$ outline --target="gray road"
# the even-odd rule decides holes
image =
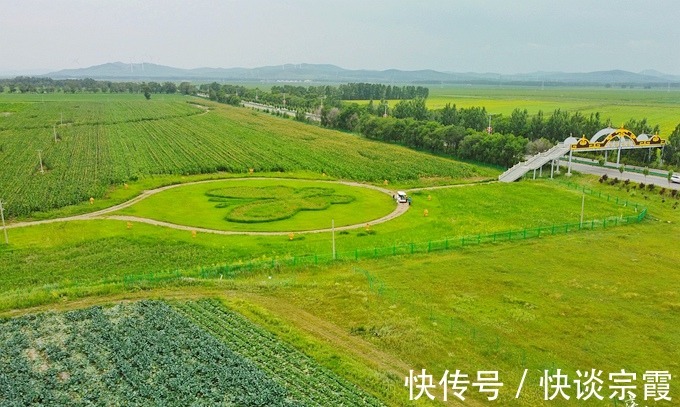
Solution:
[[[295,117],[298,112],[284,108],[280,108],[272,106],[253,102],[241,101],[242,106],[259,110],[265,110],[278,112],[282,114],[286,115],[290,117]],[[305,115],[308,120],[320,122],[321,118],[319,115],[311,113],[305,113]]]
[[[669,183],[668,178],[649,175],[646,178],[643,174],[625,171],[622,173],[617,169],[608,168],[572,162],[572,171],[590,174],[599,175],[607,174],[611,178],[615,177],[622,180],[628,179],[635,183],[653,184],[659,187],[663,187],[667,189],[673,189],[680,190],[680,184],[674,183]],[[567,162],[563,160],[561,163],[561,171],[566,174],[567,168]]]

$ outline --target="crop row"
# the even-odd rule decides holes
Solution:
[[[202,300],[195,302],[186,302],[173,304],[179,311],[194,322],[225,342],[234,351],[254,362],[274,380],[282,384],[295,399],[309,405],[326,406],[330,405],[339,406],[382,405],[379,401],[363,392],[354,385],[344,380],[321,366],[312,359],[241,316],[228,310],[214,300]]]
[[[110,186],[153,175],[172,174],[182,175],[220,172],[245,173],[252,169],[257,172],[308,171],[327,174],[339,178],[367,181],[398,180],[412,180],[421,177],[448,177],[455,179],[479,176],[481,170],[477,167],[413,151],[392,145],[373,142],[354,136],[254,113],[246,109],[221,107],[202,115],[168,117],[162,120],[130,120],[106,124],[109,119],[160,115],[165,108],[172,114],[176,109],[195,108],[181,100],[162,102],[158,108],[151,102],[147,105],[131,102],[128,110],[114,105],[112,113],[103,108],[105,104],[81,101],[82,110],[74,120],[83,123],[105,123],[57,127],[58,137],[55,142],[52,127],[37,129],[21,127],[0,131],[0,165],[3,175],[0,179],[0,197],[6,204],[8,216],[14,217],[86,201],[91,197],[102,197]],[[34,103],[18,111],[25,117],[36,115],[39,122],[48,116],[52,119],[56,113],[55,107],[42,109],[42,103]],[[86,109],[87,103],[94,103],[98,106]],[[44,161],[41,173],[40,158]]]
[[[203,113],[204,109],[198,109],[190,104],[177,101],[155,101],[151,103],[147,101],[119,100],[111,100],[102,95],[100,101],[54,102],[56,101],[27,103],[0,103],[0,131],[6,130],[47,129],[51,133],[54,127],[59,131],[66,126],[93,125],[106,125],[130,122],[160,120],[175,117],[184,117]]]
[[[19,318],[0,322],[0,405],[238,405],[249,406],[294,405],[285,389],[252,363],[232,351],[223,343],[184,318],[165,303],[152,301],[115,306],[109,309],[97,307],[60,314],[44,314]]]

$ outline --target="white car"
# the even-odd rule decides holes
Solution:
[[[674,183],[679,183],[680,185],[680,174],[674,174],[673,176],[672,174],[670,181]]]

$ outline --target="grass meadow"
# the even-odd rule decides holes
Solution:
[[[580,112],[585,115],[599,112],[603,121],[610,119],[612,127],[619,127],[631,119],[640,120],[644,118],[653,126],[657,124],[660,126],[660,136],[667,138],[680,122],[678,112],[680,108],[680,91],[676,90],[603,88],[542,87],[454,86],[430,86],[430,94],[427,100],[427,107],[431,109],[440,109],[449,103],[459,108],[478,107],[485,107],[488,113],[493,116],[498,115],[509,116],[515,108],[526,109],[530,116],[536,115],[540,109],[548,117],[556,108],[573,113]],[[399,101],[390,101],[391,106]]]

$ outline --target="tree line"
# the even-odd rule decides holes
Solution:
[[[323,126],[349,131],[357,131],[369,138],[400,144],[410,147],[503,166],[510,166],[521,160],[525,154],[532,154],[546,150],[570,136],[578,138],[584,135],[589,138],[604,127],[614,127],[609,119],[603,120],[600,113],[585,115],[580,112],[572,113],[558,108],[548,115],[541,111],[531,117],[526,109],[515,109],[509,116],[490,115],[484,107],[457,108],[455,104],[447,104],[443,109],[428,109],[423,97],[400,101],[391,109],[385,101],[377,103],[371,101],[365,106],[345,103],[339,106],[325,106],[321,111],[321,122]],[[667,140],[666,148],[655,153],[648,150],[627,150],[622,156],[622,163],[643,166],[656,166],[662,158],[665,166],[680,166],[680,124]],[[636,134],[658,134],[660,126],[649,123],[647,119],[629,119],[623,126]],[[600,158],[601,153],[589,153],[594,158]]]
[[[197,93],[197,87],[189,82],[183,82],[178,85],[176,83],[168,81],[161,83],[153,81],[149,82],[125,82],[105,81],[90,79],[54,79],[47,77],[33,77],[19,76],[11,79],[0,79],[0,93],[7,91],[11,93],[84,93],[142,93],[146,91],[157,94],[164,93],[169,94],[180,93],[189,95]]]

